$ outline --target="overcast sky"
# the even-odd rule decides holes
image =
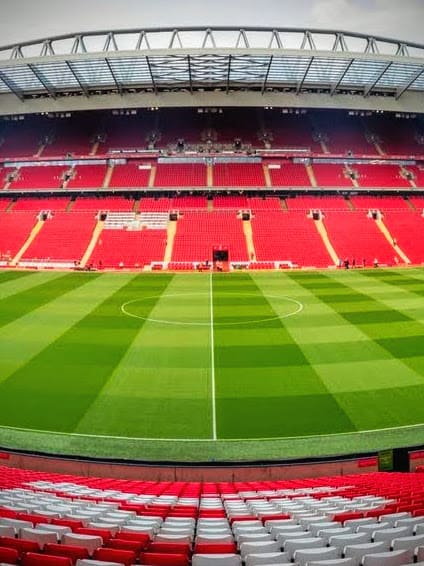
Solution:
[[[379,35],[424,43],[424,0],[136,0],[0,0],[0,46],[22,41],[67,33],[95,30],[198,25],[203,26],[226,25],[243,26],[254,25],[272,27],[310,27],[336,29]]]

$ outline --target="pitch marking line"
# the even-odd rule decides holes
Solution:
[[[132,313],[127,307],[132,304],[158,298],[164,298],[163,294],[135,299],[123,303],[120,308],[122,313],[128,316],[142,320],[159,324],[181,326],[210,326],[211,321],[191,321],[193,322],[184,321],[161,319],[146,317]],[[261,319],[254,319],[245,321],[227,322],[218,322],[214,321],[214,326],[236,326],[257,324],[270,321],[287,318],[295,315],[301,312],[304,308],[304,304],[297,300],[287,296],[281,295],[262,295],[266,298],[275,299],[282,299],[296,305],[296,309],[289,313]],[[201,292],[195,292],[168,294],[164,297],[167,299],[171,297],[198,296],[206,296],[211,298],[211,290],[207,293]],[[236,293],[221,293],[225,296],[234,296],[238,298],[242,296],[252,296],[257,297],[257,294],[251,293],[246,293],[242,294]]]
[[[210,273],[209,287],[210,305],[210,332],[211,354],[211,388],[212,410],[212,437],[215,442],[217,439],[216,409],[216,395],[215,372],[215,365],[214,342],[214,328],[213,305],[213,295],[212,274],[212,270]]]
[[[152,437],[134,437],[110,435],[98,434],[89,434],[46,430],[16,427],[12,427],[0,425],[0,431],[10,431],[67,437],[75,437],[91,439],[106,439],[117,440],[167,442],[212,442],[212,438],[174,438]],[[392,431],[411,429],[411,430],[423,428],[423,423],[411,425],[403,425],[395,427],[391,427],[336,433],[321,434],[305,436],[269,437],[235,438],[227,438],[219,439],[218,442],[246,442],[269,441],[282,441],[324,438],[342,436],[358,436],[363,434],[382,433]]]

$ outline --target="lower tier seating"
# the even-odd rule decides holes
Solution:
[[[89,260],[95,267],[114,268],[142,268],[143,266],[152,262],[163,262],[167,235],[166,230],[151,230],[147,229],[138,231],[122,230],[103,230],[91,255]]]
[[[12,214],[3,212],[0,215],[0,260],[11,260],[16,255],[27,239],[32,229],[35,225],[37,221],[36,215],[32,212],[25,212]]]
[[[89,243],[96,221],[93,214],[78,213],[56,212],[52,218],[45,221],[43,227],[25,253],[22,260],[64,261],[80,261]]]
[[[172,262],[203,261],[211,258],[213,247],[222,247],[228,249],[230,261],[248,261],[247,247],[242,227],[242,221],[236,217],[236,211],[215,211],[210,213],[200,212],[185,212],[178,222],[172,257]]]
[[[284,212],[280,211],[256,211],[252,220],[253,238],[257,261],[288,261],[299,266],[327,267],[333,263],[325,247],[312,219],[308,218],[305,211]]]
[[[351,263],[354,258],[357,265],[371,266],[376,259],[379,265],[392,265],[396,262],[395,258],[396,254],[393,248],[376,226],[375,222],[372,218],[368,218],[365,211],[352,211],[342,214],[333,211],[326,213],[324,221],[329,237],[338,256],[342,260],[348,258]]]
[[[0,467],[0,561],[24,566],[131,566],[136,564],[171,566],[255,566],[267,564],[295,564],[299,566],[399,566],[409,564],[423,564],[424,556],[424,473],[374,473],[287,480],[228,482],[147,481],[75,476]]]

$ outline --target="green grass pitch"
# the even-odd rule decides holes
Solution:
[[[424,442],[424,269],[402,270],[304,271],[212,274],[202,273],[70,273],[5,271],[0,273],[0,446],[40,451],[142,460],[199,461],[228,460],[265,460],[359,452]]]

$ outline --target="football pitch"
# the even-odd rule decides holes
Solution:
[[[395,446],[423,444],[424,436],[424,269],[392,270],[313,271],[205,273],[77,273],[6,271],[0,273],[0,446],[37,451],[125,459],[175,461],[269,460],[370,451]]]

